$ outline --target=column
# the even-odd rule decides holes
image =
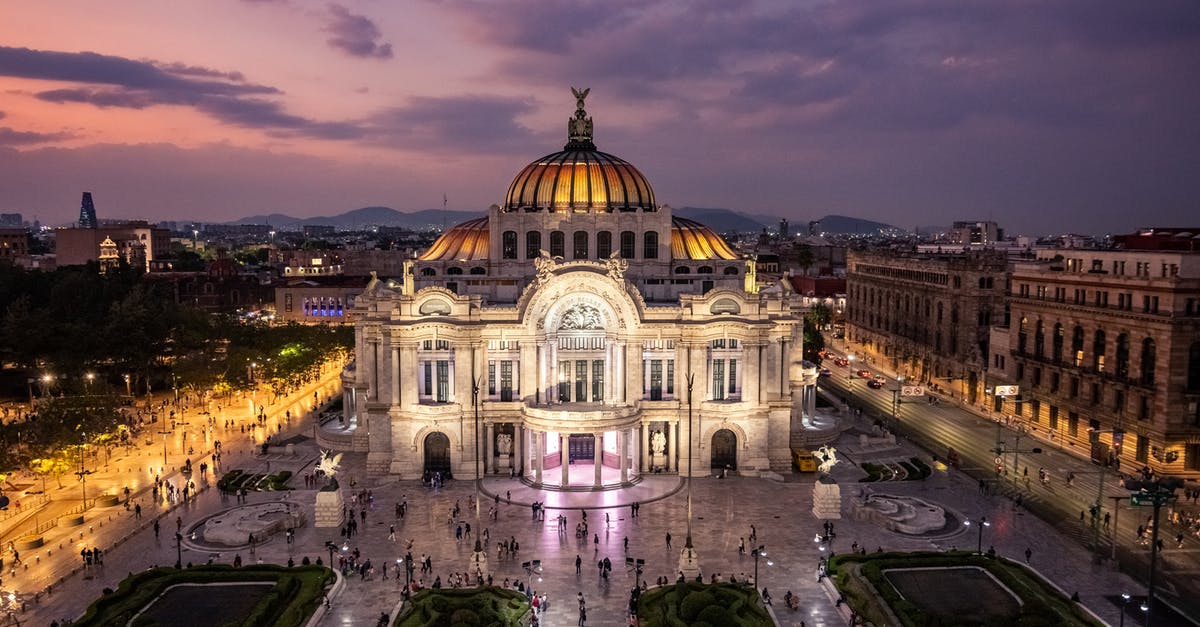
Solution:
[[[640,427],[641,431],[641,436],[640,459],[639,468],[641,473],[651,472],[647,465],[647,461],[650,457],[650,427],[647,423],[643,422]]]
[[[606,339],[604,356],[605,364],[604,369],[605,385],[603,399],[605,405],[613,404],[614,392],[615,385],[614,372],[613,342]]]
[[[526,445],[525,436],[525,430],[521,424],[515,424],[514,451],[515,458],[513,461],[513,466],[515,473],[524,476],[525,472],[524,462]]]
[[[486,436],[483,443],[484,463],[484,474],[493,474],[497,472],[496,465],[496,456],[489,454],[493,447],[495,441],[494,424],[487,422],[485,429]]]
[[[531,342],[521,342],[519,350],[520,360],[517,389],[518,397],[524,402],[536,402],[525,400],[532,398],[536,399],[537,393],[537,345]]]
[[[667,455],[668,460],[666,463],[668,472],[672,465],[670,461],[673,456],[674,460],[674,468],[678,473],[680,468],[681,444],[681,432],[680,421],[676,420],[673,424],[673,435],[670,442],[671,448],[671,454]]]
[[[742,396],[744,400],[754,405],[760,404],[760,378],[759,355],[762,347],[759,343],[755,342],[751,344],[744,345],[743,355],[744,371]]]
[[[559,431],[559,446],[561,466],[561,485],[565,486],[569,485],[569,464],[567,446],[568,435]]]
[[[594,488],[600,488],[602,484],[603,452],[604,436],[603,432],[593,433],[594,441]]]
[[[619,458],[620,480],[623,485],[629,482],[629,450],[628,443],[632,434],[630,429],[626,429],[617,431],[617,439]]]
[[[369,340],[365,346],[366,363],[364,365],[366,368],[365,378],[369,388],[369,395],[377,400],[380,396],[378,388],[377,367],[377,343],[373,340]]]
[[[390,371],[391,379],[389,404],[394,407],[399,405],[400,401],[400,348],[396,345],[391,343],[389,352],[391,357]]]
[[[532,431],[531,436],[533,445],[531,452],[534,466],[535,484],[540,485],[543,481],[544,447],[541,443],[545,433],[538,431]]]
[[[613,382],[613,397],[614,403],[619,405],[628,403],[626,394],[624,358],[625,348],[625,342],[614,342],[613,351],[613,369],[614,373]]]
[[[546,368],[547,376],[544,381],[548,384],[548,390],[546,404],[558,403],[558,373],[559,367],[557,361],[557,347],[556,343],[548,339],[546,355],[547,361]]]
[[[401,376],[400,403],[414,405],[419,403],[418,388],[418,381],[421,375],[418,368],[416,343],[409,343],[400,346]]]

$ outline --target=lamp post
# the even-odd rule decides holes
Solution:
[[[533,574],[541,574],[541,563],[540,559],[527,561],[522,563],[522,567],[526,572],[528,577],[526,589],[529,590],[531,589]],[[539,582],[542,580],[539,576]]]
[[[761,595],[762,586],[760,585],[759,578],[759,559],[767,557],[764,545],[760,545],[753,548],[751,554],[754,559],[754,585],[757,592]],[[768,560],[767,564],[769,566],[773,565],[773,562]]]
[[[852,388],[855,373],[854,369],[855,361],[855,356],[852,354],[847,354],[849,374],[848,380],[851,382],[849,384]]]
[[[690,371],[687,376],[688,414],[688,454],[687,507],[687,529],[685,547],[690,553],[693,548],[691,528],[692,518],[692,455],[693,439],[693,388],[695,373]]]
[[[182,555],[181,550],[182,534],[179,530],[175,534],[176,545],[177,551],[177,561],[175,565],[176,568],[182,570]]]
[[[333,566],[334,562],[333,559],[333,555],[337,547],[332,541],[326,540],[325,547],[328,551],[329,558],[328,565],[331,570],[335,569]]]
[[[481,453],[480,448],[479,425],[479,400],[480,384],[483,374],[472,382],[472,401],[474,417],[474,448],[475,476],[475,511],[477,527],[479,522],[480,514],[480,484],[482,479],[480,473],[480,459]]]
[[[1127,611],[1127,607],[1131,599],[1131,595],[1128,593],[1121,593],[1122,600],[1121,609],[1121,614],[1119,622],[1119,627],[1123,627],[1125,620],[1125,615]]]
[[[904,378],[901,376],[897,376],[896,382],[898,386],[893,390],[892,417],[893,426],[897,423],[898,417],[898,408],[902,401],[901,401],[900,397],[903,387]]]
[[[1147,599],[1145,605],[1146,618],[1145,622],[1146,626],[1151,626],[1154,607],[1157,562],[1158,554],[1158,541],[1161,506],[1176,499],[1174,490],[1182,485],[1182,481],[1176,477],[1166,477],[1153,481],[1125,481],[1126,488],[1135,491],[1130,500],[1138,505],[1149,504],[1153,506],[1152,524],[1151,553]]]
[[[644,573],[645,560],[641,558],[626,557],[626,563],[628,567],[632,568],[635,574],[635,588],[640,588],[641,584],[640,576]]]
[[[75,474],[80,478],[81,482],[82,501],[81,514],[86,511],[87,507],[86,498],[86,476],[93,472],[84,468],[85,460],[86,432],[82,434],[82,441],[80,447],[80,470]]]
[[[974,521],[978,529],[977,542],[977,553],[982,555],[982,534],[985,527],[990,527],[990,522],[988,522],[986,516],[983,516]],[[968,527],[972,524],[972,520],[968,519],[963,524]]]
[[[164,475],[165,473],[165,468],[167,464],[167,437],[173,433],[173,431],[167,431],[165,421],[164,422],[163,428],[159,431],[157,433],[163,436],[163,459]]]
[[[131,376],[128,374],[124,374],[124,381],[126,386],[127,392],[127,396],[132,397],[131,386]]]
[[[94,379],[94,374],[90,372],[85,374],[84,378],[86,382],[85,387],[85,391],[87,395],[90,395],[90,388],[91,384]]]

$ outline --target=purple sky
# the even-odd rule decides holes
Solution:
[[[325,4],[295,0],[65,1],[7,6],[0,33],[0,209],[55,225],[76,219],[81,191],[93,191],[100,216],[215,221],[274,211],[299,216],[327,215],[374,204],[409,210],[439,207],[446,193],[450,208],[480,210],[502,200],[509,181],[528,161],[561,148],[575,103],[569,86],[591,87],[588,104],[598,147],[633,162],[648,176],[661,203],[725,208],[805,220],[835,212],[905,226],[946,224],[955,219],[995,219],[1011,233],[1124,232],[1141,226],[1200,225],[1200,1],[867,0],[812,2],[590,0],[438,1],[351,0]]]

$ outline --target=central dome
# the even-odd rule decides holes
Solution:
[[[568,121],[569,140],[562,151],[547,155],[530,163],[520,171],[509,186],[503,209],[507,212],[520,211],[583,212],[657,211],[653,191],[645,177],[636,167],[621,158],[597,150],[592,140],[592,122],[584,109],[584,100],[589,90],[572,90],[577,99],[577,110],[574,117]]]

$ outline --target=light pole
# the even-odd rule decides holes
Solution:
[[[626,557],[626,561],[627,567],[632,569],[635,574],[635,588],[640,588],[641,584],[640,575],[644,572],[645,560],[641,558]]]
[[[177,561],[175,565],[176,568],[182,570],[182,557],[181,550],[182,534],[179,530],[175,534],[176,545],[177,551]]]
[[[532,578],[535,573],[540,575],[541,571],[541,562],[539,558],[534,560],[528,561],[522,563],[522,567],[526,572],[528,576],[526,590],[530,590],[532,583]],[[539,575],[539,582],[541,581],[541,577]]]
[[[898,386],[893,390],[892,417],[893,428],[898,421],[898,406],[902,403],[900,397],[903,387],[904,378],[902,376],[898,376],[896,380]]]
[[[1158,546],[1158,541],[1161,506],[1176,499],[1174,491],[1182,485],[1182,481],[1176,477],[1165,477],[1152,481],[1125,481],[1126,488],[1134,491],[1130,501],[1136,500],[1138,504],[1149,502],[1153,507],[1150,569],[1149,576],[1147,600],[1145,604],[1146,618],[1145,622],[1146,626],[1151,626],[1154,607],[1156,575],[1157,560],[1159,551]]]
[[[328,549],[329,559],[328,565],[331,570],[334,570],[334,566],[333,555],[337,547],[332,541],[327,540],[324,547]]]
[[[90,372],[85,374],[86,388],[86,394],[90,396],[90,388],[91,384],[94,379],[94,374]]]
[[[1121,614],[1119,622],[1119,627],[1123,627],[1125,620],[1125,615],[1127,611],[1127,607],[1131,599],[1131,595],[1128,593],[1121,593],[1122,600],[1121,609]]]
[[[129,374],[124,374],[124,381],[126,386],[127,392],[127,396],[132,397],[131,386],[131,378]]]
[[[760,585],[759,578],[759,559],[767,557],[764,545],[760,545],[753,548],[751,554],[754,559],[754,585],[757,592],[761,595],[762,586]],[[767,562],[768,566],[774,565],[769,559]]]
[[[990,522],[988,522],[986,516],[983,516],[974,521],[978,529],[977,542],[977,553],[982,555],[982,534],[985,527],[990,527]],[[968,527],[972,524],[972,520],[968,519],[963,524]]]
[[[81,514],[86,511],[87,507],[86,498],[86,476],[93,472],[84,468],[85,460],[86,432],[82,434],[82,441],[80,447],[80,470],[75,474],[80,478],[81,482],[82,501]]]
[[[475,476],[475,511],[477,527],[478,527],[480,515],[480,484],[482,479],[480,473],[480,459],[481,453],[480,449],[479,426],[479,399],[480,385],[482,374],[472,382],[472,401],[474,417],[474,448]]]
[[[690,371],[687,376],[688,414],[688,471],[687,486],[688,490],[687,495],[687,532],[686,536],[685,547],[690,553],[693,548],[691,528],[692,518],[692,471],[693,421],[693,388],[695,373]]]
[[[163,428],[157,433],[163,436],[163,469],[164,475],[166,471],[167,459],[167,437],[173,433],[173,431],[168,431],[166,428],[165,420],[164,423]]]

